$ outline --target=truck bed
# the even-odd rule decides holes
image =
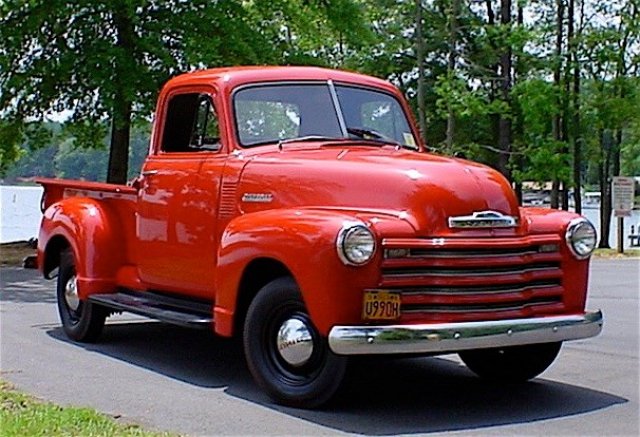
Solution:
[[[84,197],[100,199],[111,198],[121,198],[129,200],[135,200],[137,190],[133,187],[125,185],[86,181],[66,179],[46,178],[37,178],[36,182],[44,187],[44,192],[41,207],[43,211],[52,204],[64,198],[73,197]]]

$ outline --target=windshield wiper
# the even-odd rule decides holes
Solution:
[[[383,144],[388,144],[404,148],[408,148],[412,150],[416,150],[414,148],[407,145],[402,144],[395,140],[390,138],[383,134],[374,130],[365,128],[357,127],[347,127],[347,132],[360,138],[364,140],[372,141]]]
[[[348,138],[327,136],[317,135],[306,135],[308,136],[294,137],[282,139],[272,139],[261,141],[259,141],[247,144],[242,144],[246,147],[250,147],[271,144],[276,144],[281,147],[283,144],[299,142],[318,141],[343,141],[348,140]]]
[[[300,142],[313,141],[343,141],[348,138],[317,135],[308,135],[306,136],[289,138],[280,140],[278,142],[279,145],[290,143]]]

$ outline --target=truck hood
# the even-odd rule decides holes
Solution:
[[[452,231],[447,224],[450,217],[467,216],[476,212],[493,211],[519,218],[519,210],[517,200],[507,180],[498,172],[490,168],[473,162],[388,147],[354,146],[294,147],[287,145],[281,150],[274,149],[245,156],[249,161],[245,168],[238,188],[242,211],[248,213],[264,209],[291,207],[328,207],[369,211],[392,211],[410,221],[418,234],[424,236],[449,235]]]

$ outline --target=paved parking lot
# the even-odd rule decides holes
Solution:
[[[356,361],[337,401],[320,411],[304,411],[274,406],[254,384],[246,368],[239,344],[207,333],[181,329],[127,315],[110,319],[101,343],[86,346],[67,341],[58,325],[53,284],[38,277],[37,272],[4,267],[0,272],[1,300],[0,363],[1,377],[25,391],[58,403],[88,406],[148,427],[195,435],[315,435],[360,434],[370,435],[421,434],[504,435],[639,435],[639,261],[626,259],[593,261],[588,308],[603,308],[606,328],[598,338],[566,343],[556,363],[536,381],[524,385],[496,386],[479,381],[452,355],[436,358]]]

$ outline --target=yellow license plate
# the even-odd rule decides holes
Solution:
[[[364,295],[362,319],[367,320],[394,320],[400,318],[400,310],[401,300],[400,293],[383,291],[367,291]]]

